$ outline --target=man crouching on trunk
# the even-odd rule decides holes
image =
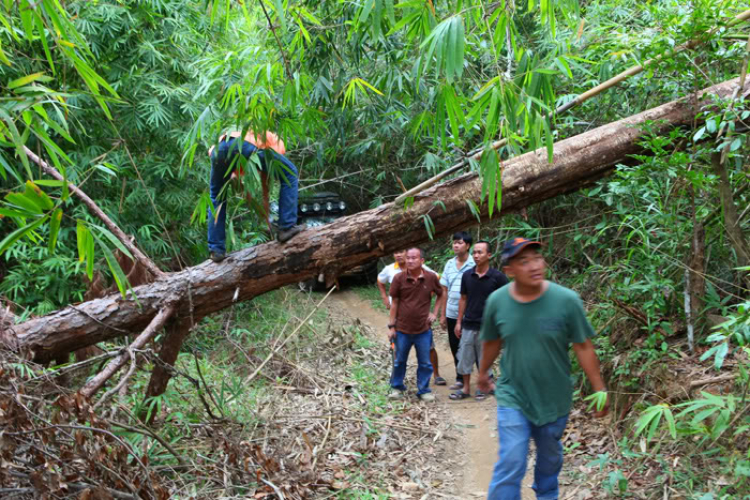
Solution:
[[[429,388],[432,366],[430,359],[430,349],[432,341],[431,325],[436,320],[441,303],[440,298],[443,292],[436,275],[431,272],[425,272],[422,266],[423,256],[421,249],[411,247],[406,254],[406,272],[401,272],[395,276],[390,288],[391,303],[388,338],[395,341],[396,353],[391,380],[392,391],[389,397],[395,399],[402,398],[406,389],[404,382],[408,357],[412,346],[416,349],[418,365],[417,372],[417,396],[423,401],[434,401],[434,396]],[[433,294],[437,297],[433,312],[430,311]]]

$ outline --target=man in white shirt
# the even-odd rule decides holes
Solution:
[[[384,305],[389,311],[391,304],[391,298],[388,294],[387,288],[392,282],[394,277],[403,270],[406,269],[406,251],[398,251],[393,253],[394,263],[386,266],[383,269],[378,275],[377,280],[377,284]],[[439,375],[439,370],[438,355],[434,345],[434,341],[431,342],[430,360],[433,367],[434,385],[446,385],[445,379]],[[439,276],[440,275],[424,264],[424,259],[422,259],[422,268]]]
[[[463,377],[458,372],[458,352],[460,344],[460,339],[455,333],[455,328],[459,312],[459,302],[461,298],[461,285],[463,273],[475,267],[475,262],[470,253],[471,246],[473,241],[471,234],[464,231],[453,234],[452,248],[455,256],[446,263],[440,282],[443,288],[441,316],[440,320],[441,326],[448,330],[449,343],[456,369],[456,383],[449,388],[453,390],[463,389]]]

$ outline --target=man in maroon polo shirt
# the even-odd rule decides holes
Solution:
[[[389,338],[395,341],[396,353],[391,380],[392,391],[389,397],[393,399],[402,398],[406,389],[404,381],[408,356],[413,345],[417,354],[417,396],[424,401],[434,401],[434,396],[429,387],[430,378],[432,373],[432,365],[430,361],[430,349],[432,341],[431,325],[437,318],[441,302],[442,288],[436,275],[431,272],[425,272],[422,266],[423,254],[420,248],[410,248],[406,254],[406,272],[401,272],[394,277],[390,290],[392,302],[390,310],[389,331]],[[438,298],[434,306],[434,311],[430,311],[433,295]]]

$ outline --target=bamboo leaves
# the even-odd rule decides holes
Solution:
[[[361,78],[355,77],[350,80],[345,89],[344,93],[344,97],[342,105],[342,109],[346,107],[348,103],[353,105],[356,100],[357,93],[364,95],[366,95],[371,92],[381,96],[384,95],[379,90]]]
[[[482,176],[482,200],[487,200],[489,217],[492,217],[495,206],[500,210],[502,201],[502,169],[499,162],[498,153],[491,147],[486,149],[480,161],[480,165]]]
[[[421,50],[427,48],[424,60],[424,68],[423,72],[427,72],[434,56],[436,71],[442,71],[449,82],[461,77],[463,73],[464,62],[465,38],[463,18],[457,15],[448,18],[437,25],[420,46]]]

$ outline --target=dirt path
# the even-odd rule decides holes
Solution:
[[[471,399],[458,402],[449,399],[449,391],[446,386],[441,387],[430,385],[437,395],[437,403],[449,410],[455,425],[462,430],[463,442],[455,449],[462,450],[454,457],[440,457],[455,462],[455,473],[462,476],[460,483],[461,498],[485,498],[498,450],[496,424],[496,405],[493,397],[480,402]],[[379,333],[377,340],[388,346],[386,337],[388,318],[386,313],[373,308],[368,301],[363,299],[354,291],[349,290],[336,293],[330,298]],[[435,341],[439,357],[440,373],[450,384],[455,380],[455,369],[446,334],[436,332]],[[533,474],[533,460],[530,456],[529,469],[524,481],[523,500],[536,498],[530,487]],[[409,366],[413,368],[417,361],[413,353],[409,360]]]

